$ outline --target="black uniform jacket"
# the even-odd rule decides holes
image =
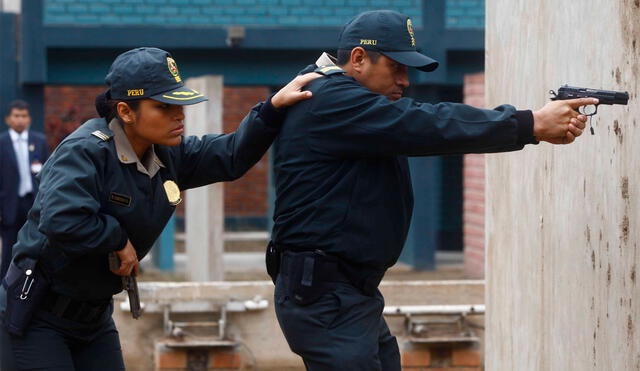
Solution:
[[[313,250],[320,249],[360,269],[385,270],[397,261],[405,241],[412,213],[413,199],[407,156],[423,156],[468,153],[502,152],[522,149],[525,144],[536,143],[533,133],[533,119],[531,111],[517,111],[512,106],[504,105],[492,110],[478,109],[466,105],[450,103],[426,104],[407,98],[394,101],[368,90],[351,77],[343,74],[335,74],[312,81],[307,88],[313,92],[313,98],[290,108],[274,147],[274,167],[276,194],[273,235],[276,244],[284,247]],[[312,71],[316,66],[310,66],[302,72]]]
[[[135,163],[125,165],[119,161],[113,140],[105,140],[91,134],[98,129],[110,138],[113,134],[104,119],[89,120],[63,141],[45,164],[40,174],[40,189],[26,223],[19,233],[19,241],[14,248],[14,259],[19,261],[22,256],[40,257],[39,263],[51,275],[53,291],[80,300],[93,300],[108,298],[122,289],[121,279],[109,270],[108,253],[123,248],[128,238],[132,242],[140,260],[146,255],[176,208],[169,201],[163,185],[167,181],[174,181],[181,190],[202,186],[213,182],[234,180],[242,175],[261,158],[277,134],[282,119],[269,103],[261,103],[253,108],[234,134],[183,137],[182,143],[176,147],[154,146],[155,153],[164,166],[152,178],[138,171]]]

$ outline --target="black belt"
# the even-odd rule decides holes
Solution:
[[[325,282],[336,282],[351,283],[351,281],[343,272],[340,266],[340,262],[335,258],[326,255],[320,254],[322,258],[320,266],[315,267],[315,279]],[[282,255],[280,273],[287,276],[291,276],[292,271],[298,269],[303,268],[306,263],[305,257],[310,256],[302,252],[298,252],[284,251]]]
[[[112,302],[113,299],[93,301],[81,301],[73,299],[67,296],[50,291],[42,304],[42,308],[46,311],[51,313],[61,318],[82,323],[92,323],[99,319],[104,313]]]
[[[319,250],[296,246],[280,244],[275,244],[277,250],[282,252],[283,263],[286,255],[290,254],[291,256],[302,255],[306,253],[319,253],[323,255],[325,261],[334,262],[333,268],[326,268],[327,273],[321,272],[321,279],[331,282],[346,282],[358,288],[368,295],[373,295],[376,291],[379,284],[387,270],[381,269],[375,269],[346,262],[336,257],[326,254]],[[299,262],[293,264],[300,264],[300,260]],[[284,268],[279,269],[282,272]]]

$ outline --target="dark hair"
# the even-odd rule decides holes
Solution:
[[[137,111],[139,107],[140,100],[129,100],[125,101],[121,100],[115,100],[111,99],[110,94],[108,90],[96,96],[95,103],[96,111],[100,117],[105,118],[108,123],[115,118],[120,119],[117,112],[117,105],[119,102],[123,102],[127,103],[132,110]]]
[[[343,66],[349,62],[352,50],[348,49],[338,49],[337,52],[337,60],[336,64],[339,66]],[[378,60],[381,54],[378,52],[367,50],[366,53],[374,64],[377,63]]]
[[[10,115],[14,109],[21,110],[25,110],[29,111],[29,107],[28,103],[22,100],[14,100],[9,104],[8,108],[7,115]]]

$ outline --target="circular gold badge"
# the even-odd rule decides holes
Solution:
[[[181,80],[178,69],[176,63],[174,59],[170,57],[167,57],[167,61],[168,69],[172,76],[175,78],[176,82],[181,82]]]
[[[175,182],[171,180],[168,180],[164,182],[163,186],[169,202],[172,206],[175,206],[179,204],[182,200],[180,196],[180,190]]]

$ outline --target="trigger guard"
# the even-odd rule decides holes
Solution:
[[[588,113],[585,111],[587,106],[588,107],[592,105],[590,105],[582,106],[578,108],[578,112],[582,115],[589,117],[597,114],[598,106],[598,104],[596,104],[592,106],[594,106],[594,110],[592,113]]]

